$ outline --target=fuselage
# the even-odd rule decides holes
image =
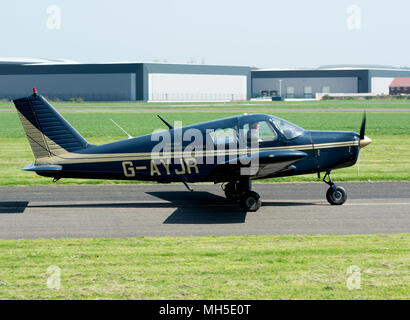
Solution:
[[[178,181],[195,182],[221,182],[236,178],[224,170],[214,171],[218,166],[227,164],[240,157],[270,150],[302,150],[307,156],[295,162],[287,168],[278,172],[266,172],[251,179],[308,174],[351,166],[356,163],[359,152],[359,134],[352,132],[326,131],[316,131],[304,130],[288,122],[276,117],[264,114],[251,114],[238,116],[177,128],[143,136],[97,146],[91,146],[75,152],[53,156],[52,164],[63,166],[60,172],[43,172],[38,174],[60,178],[78,178],[157,181],[165,183]],[[251,146],[244,140],[247,126],[256,121],[266,126],[264,135],[269,125],[272,132],[272,138],[261,139]]]

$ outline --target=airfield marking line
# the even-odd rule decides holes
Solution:
[[[27,208],[38,208],[42,207],[46,205],[85,205],[89,204],[94,205],[102,204],[123,205],[142,204],[146,203],[169,204],[175,204],[175,208],[179,204],[183,204],[186,202],[183,200],[174,201],[160,200],[138,200],[136,201],[30,201],[27,206]],[[208,204],[210,203],[202,204],[187,204],[186,207],[209,207],[230,206],[235,203],[214,203]]]
[[[324,204],[328,205],[328,203],[329,202],[316,199],[305,199],[301,200],[291,199],[274,199],[276,200],[268,199],[262,199],[262,202],[271,203],[280,203],[284,202],[301,203],[311,202],[312,205],[320,205]],[[374,202],[370,203],[362,202],[346,202],[346,203],[341,206],[353,205],[351,206],[358,205],[370,205],[368,206],[377,205],[388,205],[392,204],[397,205],[410,205],[410,202]],[[352,200],[349,201],[352,201],[358,200],[360,201],[360,199],[356,199]]]
[[[406,206],[410,206],[410,202],[376,202],[374,203],[346,203],[340,206],[333,206],[331,207],[361,206],[387,206],[391,205]],[[298,203],[307,203],[311,201],[309,200],[298,201],[292,200],[288,200],[284,199],[284,200],[271,201],[267,200],[262,200],[262,208],[264,205],[264,203],[269,204],[273,204],[277,203],[279,204],[284,202],[297,204]],[[326,201],[322,201],[324,202],[313,202],[309,203],[309,205],[314,206],[330,206],[328,202]]]
[[[400,203],[399,202],[395,203],[389,203],[385,202],[383,203],[379,203],[375,202],[377,203],[348,203],[343,205],[352,206],[370,206],[387,205],[410,205],[410,202],[406,202]]]
[[[29,201],[29,205],[32,204],[47,203],[82,204],[122,204],[145,203],[165,203],[182,202],[186,202],[183,200],[177,200],[173,201],[163,200],[128,200],[120,201],[122,200],[106,201],[93,201],[82,200],[78,201]],[[303,203],[308,202],[312,202],[312,204],[327,204],[327,201],[316,199],[301,199],[303,200],[295,199],[262,199],[263,202],[277,203],[286,202]],[[356,202],[352,203],[350,202],[343,205],[365,205],[396,204],[400,205],[403,204],[410,205],[410,202],[373,202],[369,203],[365,202]],[[225,203],[215,203],[215,205],[222,205]],[[213,203],[206,203],[206,205],[213,205]],[[359,200],[361,199],[349,200],[352,201]]]
[[[164,200],[139,200],[137,201],[62,201],[44,202],[30,201],[26,208],[40,208],[46,205],[71,205],[76,204],[80,206],[88,204],[103,204],[122,205],[142,204],[146,203],[161,204],[168,204],[177,207],[182,204],[184,204],[183,200],[173,202]],[[295,200],[291,199],[275,200],[271,200],[262,200],[262,207],[263,203],[270,204],[279,204],[284,202],[295,203],[302,203],[311,202],[310,205],[315,206],[326,206],[330,205],[325,201],[309,200]],[[410,202],[375,202],[373,203],[346,203],[342,206],[374,206],[399,205],[410,205]],[[228,203],[187,204],[183,207],[225,207],[235,205],[235,203]]]

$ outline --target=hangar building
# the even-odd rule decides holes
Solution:
[[[34,86],[45,96],[52,99],[68,100],[80,98],[87,101],[216,101],[247,100],[253,97],[280,96],[284,98],[314,98],[317,93],[333,93],[354,94],[358,93],[389,94],[389,86],[395,78],[410,77],[410,69],[378,66],[329,66],[307,69],[254,69],[244,66],[231,66],[129,62],[82,64],[65,60],[26,59],[18,58],[0,58],[0,99],[11,99],[27,95]]]
[[[328,66],[311,69],[268,69],[252,70],[252,97],[271,96],[279,95],[286,98],[314,98],[316,93],[368,93],[389,95],[389,86],[396,77],[410,77],[410,69],[405,68],[383,67],[376,67]]]
[[[81,64],[68,61],[51,61],[39,59],[1,59],[0,64],[0,98],[11,99],[27,95],[34,86],[45,96],[52,99],[68,100],[72,98],[79,98],[90,101],[206,101],[245,100],[251,97],[250,67],[182,64],[150,63],[115,63]]]

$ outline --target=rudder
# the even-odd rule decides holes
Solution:
[[[68,152],[73,152],[77,150],[83,149],[90,145],[48,102],[45,98],[40,95],[33,89],[34,93],[29,97],[13,100],[36,160],[35,161]]]

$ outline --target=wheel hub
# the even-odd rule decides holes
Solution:
[[[254,206],[256,202],[255,199],[251,198],[248,198],[246,201],[247,206],[250,208]]]

